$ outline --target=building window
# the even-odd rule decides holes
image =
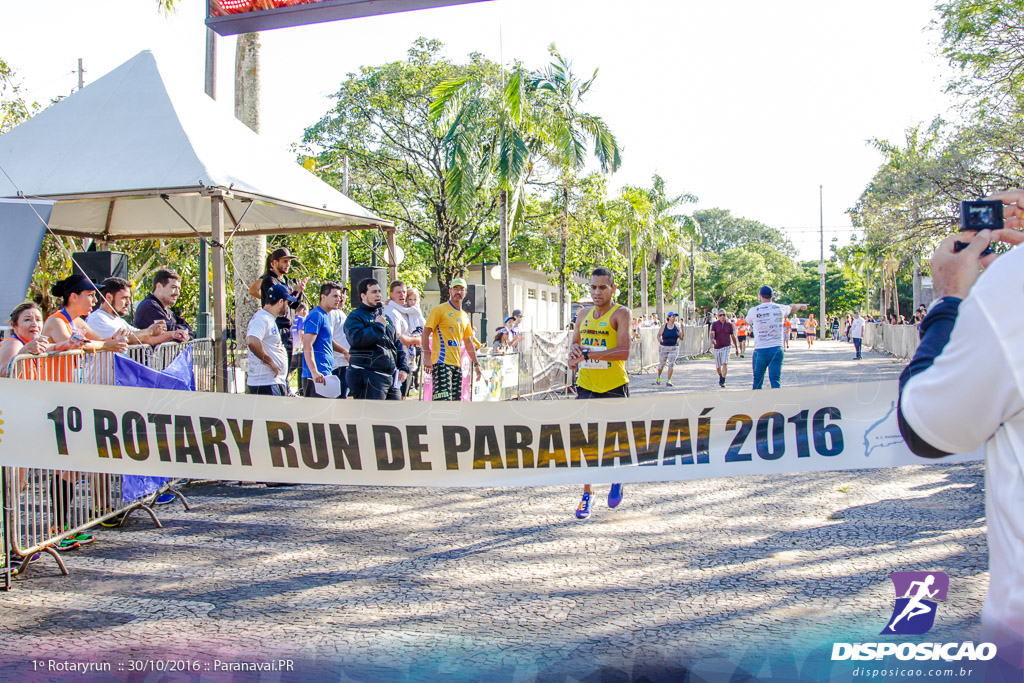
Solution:
[[[546,302],[548,300],[548,296],[547,292],[542,290],[541,293],[541,300]]]
[[[553,304],[558,302],[558,293],[554,292],[550,292],[550,300]]]
[[[530,300],[536,300],[537,296],[537,291],[534,289],[528,289],[527,292],[527,299]]]

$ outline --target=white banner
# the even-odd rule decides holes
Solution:
[[[187,478],[385,486],[512,486],[685,480],[715,477],[901,466],[935,462],[911,454],[900,437],[895,417],[896,381],[741,392],[729,392],[603,400],[506,402],[499,403],[391,402],[264,397],[0,380],[0,465]],[[950,457],[942,462],[961,462],[982,457],[980,452]]]

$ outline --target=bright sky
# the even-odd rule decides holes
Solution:
[[[801,0],[770,3],[746,0],[718,4],[691,0],[495,0],[476,4],[269,31],[262,34],[262,134],[285,150],[329,109],[329,94],[357,67],[401,59],[418,35],[442,40],[450,57],[463,62],[470,51],[509,63],[516,58],[532,69],[547,62],[547,46],[554,41],[582,76],[601,69],[585,107],[606,119],[624,149],[624,163],[610,185],[647,184],[655,171],[663,176],[671,193],[691,192],[701,198],[697,208],[720,207],[786,230],[804,259],[817,259],[819,251],[819,185],[823,185],[826,252],[833,235],[845,244],[851,231],[846,209],[852,207],[882,159],[866,142],[873,137],[901,141],[905,129],[946,112],[950,99],[941,92],[949,70],[936,54],[936,31],[925,30],[934,17],[933,0],[863,0],[854,4]],[[175,17],[163,18],[152,0],[51,0],[44,2],[0,0],[0,55],[15,69],[29,97],[45,102],[76,87],[77,58],[84,59],[86,85],[146,48],[153,50],[165,73],[192,88],[203,89],[205,1],[184,0]],[[218,38],[218,101],[231,112],[235,38]]]

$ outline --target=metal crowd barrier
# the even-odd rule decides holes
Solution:
[[[920,333],[915,325],[893,325],[886,323],[867,323],[864,327],[862,345],[900,358],[909,359],[913,357],[920,342]]]
[[[627,363],[627,372],[634,374],[645,372],[656,368],[659,360],[659,347],[658,334],[661,326],[650,328],[640,328],[631,338],[630,358]],[[710,352],[712,345],[707,326],[703,325],[685,325],[683,329],[683,336],[679,343],[679,351],[677,357],[677,361],[702,355]]]
[[[0,590],[7,591],[11,586],[11,569],[9,545],[7,540],[9,525],[9,513],[6,492],[6,471],[0,466]]]
[[[568,354],[572,338],[572,333],[565,331],[555,332],[526,332],[524,338],[517,346],[517,352],[519,356],[519,384],[516,398],[527,399],[540,395],[547,395],[566,390],[573,385],[573,377],[568,368]]]
[[[162,526],[151,505],[161,494],[172,493],[187,509],[192,507],[176,487],[182,480],[171,480],[152,492],[130,501],[123,501],[123,476],[119,475],[23,468],[4,467],[5,549],[12,549],[11,565],[16,572],[24,572],[36,552],[51,555],[64,575],[69,574],[59,552],[66,546],[77,547],[68,540],[108,520],[117,520],[117,526],[123,525],[135,510],[147,511],[157,528]],[[11,363],[8,376],[14,379],[114,386],[114,352],[85,353],[74,351],[41,356],[19,355]],[[131,347],[126,355],[137,360],[148,357],[150,367],[170,356],[170,349],[164,351],[161,346],[151,351],[138,347]],[[185,345],[175,344],[179,351]]]

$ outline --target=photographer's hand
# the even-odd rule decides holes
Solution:
[[[982,269],[989,266],[999,256],[995,253],[981,258],[981,253],[993,242],[997,241],[1015,245],[1024,242],[1024,233],[1013,229],[1005,229],[996,231],[984,230],[976,233],[970,232],[957,233],[943,240],[933,255],[931,261],[931,270],[934,288],[938,297],[966,298]],[[954,246],[957,241],[968,242],[968,246],[957,254]]]

